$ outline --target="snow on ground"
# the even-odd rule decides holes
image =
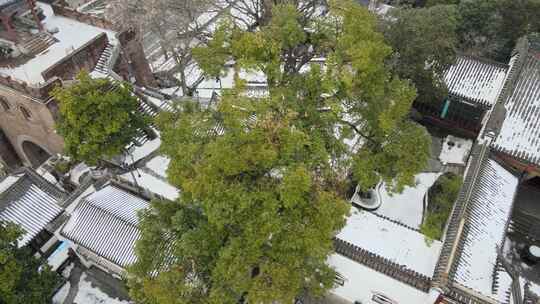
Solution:
[[[390,221],[370,212],[364,211],[359,211],[355,208],[353,208],[345,226],[336,237],[342,240],[346,241],[372,253],[377,254],[399,264],[404,265],[408,268],[416,271],[429,277],[433,275],[436,263],[438,259],[441,247],[441,242],[435,241],[429,245],[426,243],[424,235],[416,231]]]
[[[382,294],[398,303],[423,304],[435,303],[438,293],[425,293],[360,264],[338,254],[334,254],[328,259],[329,264],[344,278],[344,284],[335,288],[332,292],[336,295],[355,304],[357,300],[360,303],[374,303],[371,299],[374,293]]]
[[[133,146],[133,148],[128,153],[125,158],[125,164],[130,165],[145,157],[149,155],[153,152],[159,149],[161,142],[159,135],[154,139],[148,141],[141,146]]]
[[[68,282],[66,282],[54,295],[52,299],[52,304],[63,304],[67,297],[70,289],[70,283]]]
[[[81,276],[79,283],[79,289],[77,294],[74,300],[74,303],[81,304],[127,304],[130,302],[116,299],[117,298],[112,298],[97,287],[93,287],[91,283],[86,278],[87,276],[85,272]]]
[[[441,153],[438,159],[444,164],[452,164],[465,165],[468,157],[472,148],[473,142],[472,140],[465,139],[449,135],[445,139],[443,145]]]
[[[531,292],[533,292],[536,296],[540,296],[540,285],[537,284],[533,282],[529,282],[529,283],[528,287]]]
[[[419,228],[422,222],[423,208],[423,199],[428,190],[434,183],[441,174],[442,173],[421,173],[415,176],[417,185],[414,187],[405,187],[402,193],[398,193],[391,195],[388,193],[384,185],[378,189],[378,192],[381,197],[382,202],[380,207],[374,212],[400,222],[410,227],[417,229]]]
[[[125,173],[121,177],[131,182],[136,184],[141,187],[147,189],[152,192],[162,196],[170,200],[175,200],[179,195],[179,190],[162,179],[152,175],[148,173],[143,170],[136,170],[136,171]]]
[[[74,268],[75,267],[74,263],[71,263],[65,267],[62,271],[61,275],[65,278],[69,278],[71,274],[71,272]]]
[[[158,175],[164,178],[168,177],[166,171],[169,165],[170,161],[170,159],[166,157],[162,156],[156,156],[146,163],[146,167],[153,172]]]

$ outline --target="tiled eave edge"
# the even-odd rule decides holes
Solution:
[[[475,145],[470,156],[471,161],[467,170],[467,174],[465,178],[460,192],[452,211],[446,230],[445,236],[438,261],[436,265],[433,280],[435,286],[445,287],[448,284],[450,269],[455,258],[459,240],[463,230],[464,220],[464,216],[470,194],[474,185],[483,163],[489,153],[489,147],[486,145]]]
[[[347,242],[337,238],[334,238],[334,246],[336,253],[348,258],[363,265],[417,289],[423,292],[428,292],[431,286],[431,278],[428,277],[413,270],[409,269],[404,265],[398,264],[388,259],[373,253]]]

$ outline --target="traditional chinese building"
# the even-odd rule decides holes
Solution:
[[[415,106],[424,116],[424,121],[452,129],[458,129],[463,135],[474,138],[478,135],[483,124],[486,122],[487,114],[495,104],[499,94],[504,84],[508,67],[507,65],[469,56],[461,55],[457,57],[455,64],[450,67],[443,77],[449,93],[445,99],[427,104],[416,103]]]

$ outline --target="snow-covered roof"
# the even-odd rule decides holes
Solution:
[[[362,211],[353,208],[345,226],[336,237],[370,252],[381,256],[391,261],[405,266],[409,269],[415,271],[428,277],[432,277],[436,263],[438,259],[441,246],[440,241],[433,241],[429,246],[426,242],[425,236],[419,232],[370,212]]]
[[[463,98],[470,102],[477,103],[484,106],[490,106],[494,105],[501,90],[504,84],[506,73],[508,66],[496,63],[492,63],[466,56],[458,56],[456,62],[446,72],[444,76],[445,82],[449,90],[450,95]]]
[[[0,67],[0,74],[34,85],[43,83],[48,79],[44,79],[42,73],[52,66],[71,54],[103,33],[107,34],[109,41],[113,42],[116,41],[114,32],[83,23],[61,16],[55,15],[50,5],[38,1],[37,6],[43,10],[45,18],[42,22],[44,27],[48,29],[57,28],[58,32],[52,35],[57,41],[41,52],[23,64],[16,66],[6,66]]]
[[[492,147],[496,150],[503,152],[518,159],[540,165],[540,60],[540,56],[530,53],[522,54],[524,63],[516,76],[516,80],[504,102],[504,107],[506,111],[506,115],[495,141]]]
[[[471,151],[473,144],[473,140],[461,138],[449,135],[445,137],[439,159],[443,165],[444,164],[465,165]]]
[[[390,194],[386,189],[385,185],[383,185],[377,189],[381,199],[381,206],[374,212],[378,214],[399,222],[415,229],[419,229],[422,221],[424,206],[424,197],[428,190],[434,183],[441,174],[442,173],[435,173],[423,172],[425,173],[420,173],[415,176],[415,181],[417,184],[413,187],[406,186],[404,190],[400,193]]]
[[[453,282],[486,296],[495,299],[500,295],[493,292],[495,267],[497,263],[497,247],[502,245],[513,204],[514,197],[518,184],[518,178],[495,161],[488,158],[482,165],[479,173],[470,190],[471,195],[467,207],[464,226],[460,240],[459,251],[456,257],[451,274]]]
[[[23,171],[9,176],[0,182],[0,220],[14,223],[20,226],[25,232],[17,245],[22,246],[27,244],[51,222],[59,216],[63,210],[60,206],[65,194],[40,176],[28,168]]]
[[[352,303],[356,303],[355,301],[362,303],[373,303],[371,299],[374,293],[383,294],[398,303],[418,303],[429,304],[434,303],[439,294],[435,292],[427,293],[421,291],[389,277],[363,265],[338,254],[332,254],[328,260],[328,264],[336,270],[343,279],[343,285],[339,285],[331,291],[336,295]]]
[[[163,178],[154,174],[153,174],[145,168],[126,173],[120,176],[123,178],[135,184],[140,187],[144,188],[154,193],[162,196],[170,200],[174,200],[178,198],[179,194],[179,190],[170,184]]]
[[[134,247],[139,235],[137,211],[150,207],[148,201],[114,185],[110,184],[85,198],[72,213],[70,218],[62,230],[63,235],[77,244],[122,267],[126,267],[136,261]]]

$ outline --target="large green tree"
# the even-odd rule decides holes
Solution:
[[[461,48],[466,52],[493,59],[503,62],[507,62],[514,47],[518,39],[527,34],[540,31],[540,0],[462,0],[459,5],[459,13],[460,17],[459,34]]]
[[[442,99],[447,92],[443,77],[444,73],[455,61],[457,45],[457,36],[456,32],[458,24],[457,11],[454,5],[437,5],[428,8],[410,9],[412,8],[391,10],[391,16],[384,19],[383,23],[385,36],[388,42],[394,48],[393,69],[402,79],[410,79],[417,88],[419,102],[431,102]]]
[[[425,167],[429,152],[429,137],[424,129],[409,120],[408,115],[415,93],[414,88],[388,71],[384,63],[392,51],[376,28],[376,18],[357,4],[342,1],[332,4],[330,16],[305,19],[294,6],[274,5],[269,24],[247,33],[227,21],[219,27],[208,47],[193,51],[199,64],[209,76],[221,77],[226,62],[234,62],[236,85],[234,89],[223,92],[216,106],[203,107],[196,103],[183,102],[174,113],[163,113],[159,120],[162,138],[162,152],[172,160],[168,169],[169,181],[181,189],[181,196],[176,202],[154,201],[151,209],[142,214],[141,239],[137,245],[138,262],[131,268],[130,283],[133,297],[143,303],[269,303],[289,303],[301,293],[320,295],[332,287],[335,274],[325,263],[332,250],[332,237],[343,226],[348,207],[344,200],[349,176],[367,190],[382,179],[395,191],[414,183],[414,175]],[[263,73],[269,89],[266,95],[252,98],[245,82],[237,76],[246,71]],[[316,57],[326,57],[325,64],[309,63]],[[354,139],[360,143],[355,150],[346,143]]]
[[[18,240],[22,235],[22,231],[19,227],[12,224],[0,221],[0,303],[7,304],[44,304],[49,303],[54,289],[59,281],[58,275],[50,270],[49,267],[44,265],[44,261],[39,259],[34,258],[29,248],[25,247],[19,248],[18,244]]]
[[[70,87],[56,87],[52,94],[59,104],[60,116],[56,127],[59,133],[64,137],[65,151],[74,161],[83,161],[91,165],[103,158],[110,158],[121,153],[132,140],[144,130],[148,128],[148,117],[138,110],[139,102],[132,92],[130,86],[126,83],[117,83],[107,79],[93,79],[84,71],[77,75],[77,82]]]

